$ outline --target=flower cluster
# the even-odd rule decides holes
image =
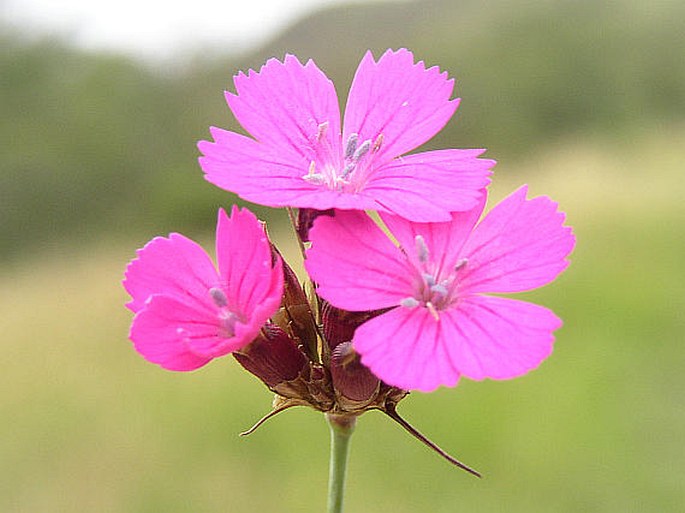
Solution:
[[[455,386],[462,375],[473,380],[515,378],[535,368],[550,354],[560,319],[549,309],[523,301],[488,295],[527,291],[547,284],[566,268],[575,240],[556,204],[546,197],[529,198],[523,186],[483,215],[493,161],[482,157],[483,149],[451,149],[407,154],[434,136],[452,117],[460,101],[452,98],[454,83],[444,71],[415,62],[411,51],[386,51],[378,60],[367,52],[355,73],[342,120],[334,85],[312,60],[303,65],[295,56],[269,60],[260,71],[235,76],[235,93],[225,93],[233,115],[251,137],[211,127],[212,141],[199,142],[200,165],[208,181],[253,203],[288,209],[305,258],[304,266],[314,286],[308,295],[252,213],[234,207],[230,217],[220,210],[216,236],[216,267],[198,244],[178,234],[151,240],[128,266],[124,283],[133,300],[127,305],[135,314],[129,338],[145,359],[171,370],[190,371],[228,353],[278,395],[274,411],[305,404],[327,413],[354,416],[373,408],[395,417],[395,406],[410,390],[431,391],[440,386]]]

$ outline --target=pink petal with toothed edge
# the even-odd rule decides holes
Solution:
[[[449,100],[455,83],[436,67],[426,69],[423,62],[414,63],[413,54],[404,48],[397,51],[387,50],[376,63],[371,52],[367,52],[358,67],[352,83],[344,116],[343,140],[347,140],[350,134],[357,133],[360,141],[369,139],[374,142],[379,135],[383,134],[383,142],[377,157],[382,162],[386,162],[419,146],[433,137],[450,119],[458,106],[459,100]]]
[[[463,245],[465,244],[473,228],[480,217],[486,201],[486,196],[484,192],[477,205],[469,211],[452,213],[451,222],[439,223],[417,223],[408,221],[401,217],[381,213],[380,216],[382,220],[399,243],[405,250],[406,255],[413,264],[419,266],[416,249],[416,236],[421,235],[429,251],[429,260],[436,264],[438,269],[450,272],[459,259]]]
[[[373,310],[397,305],[403,299],[411,295],[413,272],[403,254],[365,213],[354,211],[336,211],[335,217],[321,216],[317,218],[310,232],[311,248],[307,250],[305,268],[316,285],[318,293],[336,307],[352,311]]]
[[[553,331],[561,326],[561,321],[549,309],[526,302],[496,297],[474,296],[462,300],[457,308],[440,312],[438,321],[424,308],[409,309],[400,307],[367,321],[355,331],[353,342],[355,350],[360,353],[362,363],[386,383],[405,389],[429,392],[440,386],[454,387],[461,375],[475,380],[514,378],[535,369],[551,353],[554,340]]]
[[[562,321],[550,310],[538,305],[513,299],[484,296],[470,296],[460,301],[457,307],[440,313],[444,339],[450,342],[446,346],[452,364],[465,376],[473,380],[492,379],[510,379],[524,374],[536,368],[552,351],[554,339],[553,331],[561,327]]]
[[[321,188],[301,179],[307,172],[308,161],[298,165],[284,159],[270,151],[268,147],[252,139],[236,133],[212,127],[210,131],[216,142],[200,141],[197,146],[204,155],[199,161],[207,180],[217,186],[235,193],[245,200],[276,207],[281,206],[292,206],[304,208],[327,209],[333,207],[344,209],[380,209],[380,205],[371,197],[363,191],[354,195]]]
[[[432,391],[441,385],[448,386],[456,386],[460,376],[457,366],[447,356],[446,344],[450,343],[443,335],[441,325],[424,307],[411,309],[400,307],[365,322],[355,331],[353,342],[354,349],[361,355],[361,361],[377,376],[388,384],[409,390]]]
[[[129,336],[138,352],[147,360],[169,370],[188,371],[196,369],[208,363],[213,358],[194,353],[187,342],[187,337],[212,339],[218,343],[216,317],[209,306],[205,309],[201,308],[193,308],[171,297],[156,295],[151,297],[144,308],[136,314],[132,324]],[[183,330],[183,334],[178,331]]]
[[[557,210],[557,204],[546,197],[526,198],[527,187],[523,186],[496,205],[476,227],[461,253],[469,260],[461,277],[460,290],[465,293],[482,292],[504,293],[530,290],[549,283],[569,265],[566,259],[574,247],[575,239],[570,228],[563,226],[565,215]]]
[[[496,161],[476,158],[486,150],[469,150],[447,149],[405,156],[395,160],[374,171],[364,189],[365,193],[372,195],[385,210],[415,222],[449,221],[451,212],[468,210],[476,206],[484,194],[484,189],[489,183],[490,170]]]
[[[193,304],[201,303],[206,300],[207,290],[216,284],[218,275],[211,261],[201,246],[180,234],[172,233],[168,238],[156,237],[137,252],[137,258],[131,261],[126,270],[123,285],[133,299],[126,306],[135,313],[144,308],[146,300],[153,294],[163,294],[172,295]]]
[[[337,95],[333,84],[311,59],[304,66],[294,55],[285,55],[284,63],[272,58],[257,72],[250,70],[247,76],[241,72],[234,79],[237,94],[226,93],[226,99],[235,117],[244,128],[260,142],[277,148],[287,161],[304,159],[304,172],[313,158],[312,141],[316,137],[319,125],[328,122],[328,132],[333,135],[330,140],[340,153],[340,114]]]
[[[221,208],[218,215],[216,243],[217,262],[221,278],[221,282],[227,297],[229,309],[247,318],[252,318],[256,309],[260,306],[266,306],[266,310],[275,310],[280,302],[283,288],[282,264],[279,257],[272,266],[272,254],[270,245],[262,225],[253,213],[246,209],[240,210],[237,206],[233,206],[230,219]],[[263,319],[259,323],[260,327],[267,319]]]
[[[270,316],[274,314],[280,305],[283,289],[282,261],[272,256],[271,247],[262,224],[250,211],[233,207],[231,218],[221,209],[218,215],[216,244],[219,274],[204,250],[194,242],[178,234],[172,234],[169,239],[156,238],[139,251],[139,257],[129,264],[124,285],[134,299],[128,307],[137,312],[132,324],[130,337],[138,351],[148,360],[170,370],[186,371],[196,369],[214,358],[225,355],[250,343]],[[218,302],[209,291],[218,286],[226,297]]]

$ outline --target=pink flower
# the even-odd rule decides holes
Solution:
[[[545,196],[526,200],[526,187],[522,187],[498,204],[476,225],[484,207],[484,201],[467,212],[453,214],[451,221],[442,223],[417,223],[381,213],[382,219],[398,243],[398,248],[365,213],[337,211],[334,217],[318,217],[311,232],[312,247],[308,251],[305,265],[321,296],[338,308],[354,311],[392,309],[362,324],[354,333],[353,347],[361,356],[361,362],[386,383],[406,389],[430,391],[441,385],[455,386],[462,375],[475,380],[514,378],[535,368],[552,352],[553,332],[561,326],[561,320],[550,310],[532,303],[482,294],[520,292],[546,285],[566,268],[575,240],[570,228],[563,226],[564,214],[557,211],[557,205]]]
[[[128,265],[124,284],[132,299],[127,305],[135,314],[130,333],[130,337],[139,353],[147,360],[169,370],[188,371],[201,367],[213,359],[230,353],[247,345],[258,335],[260,329],[279,307],[283,289],[283,272],[280,258],[273,259],[270,245],[262,225],[249,210],[239,210],[235,205],[229,218],[223,210],[219,210],[216,238],[217,271],[207,253],[197,243],[175,232],[167,238],[157,237],[138,252],[138,257]]]
[[[214,127],[210,129],[215,142],[201,141],[198,146],[203,155],[199,161],[208,181],[249,201],[274,207],[289,206],[322,210],[328,209],[377,210],[420,222],[450,220],[450,212],[469,210],[479,201],[495,161],[476,158],[485,150],[441,150],[398,157],[428,141],[446,124],[456,110],[459,99],[450,100],[454,82],[436,67],[425,69],[423,62],[414,63],[412,52],[402,49],[384,53],[377,63],[368,51],[357,69],[349,94],[341,133],[339,103],[333,84],[311,59],[303,66],[294,55],[286,55],[284,63],[272,58],[258,72],[240,73],[234,78],[237,94],[226,93],[226,100],[237,120],[255,139]]]

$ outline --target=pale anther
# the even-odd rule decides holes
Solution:
[[[238,319],[236,315],[229,311],[222,311],[219,315],[219,335],[225,338],[232,338],[235,334],[235,326]]]
[[[365,140],[356,150],[352,156],[352,160],[357,161],[361,159],[370,149],[372,144],[370,140]]]
[[[420,262],[423,263],[427,262],[429,257],[429,251],[424,239],[422,235],[415,235],[415,242],[417,255]]]
[[[209,293],[213,300],[216,305],[221,308],[227,306],[228,302],[225,293],[221,289],[216,287],[211,287]]]
[[[436,283],[435,277],[433,275],[426,273],[422,273],[422,276],[424,280],[428,287],[433,287]]]
[[[301,178],[305,181],[314,185],[323,185],[325,182],[325,177],[321,174],[316,173],[312,173],[312,174],[305,175]]]
[[[458,271],[467,265],[468,261],[468,259],[466,258],[461,258],[456,264],[454,268],[455,271]]]
[[[352,171],[353,171],[356,166],[357,165],[353,162],[346,165],[341,174],[341,178],[346,179],[349,175]]]
[[[448,292],[448,289],[442,284],[435,284],[430,287],[431,292],[432,292],[439,295],[440,296],[447,296]]]
[[[356,151],[358,143],[358,133],[352,133],[348,138],[346,145],[345,152],[345,159],[350,159]]]
[[[401,300],[400,305],[404,307],[412,309],[412,308],[416,308],[419,304],[418,300],[412,297],[408,297]]]

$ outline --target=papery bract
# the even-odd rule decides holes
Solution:
[[[136,349],[145,359],[169,370],[188,371],[203,366],[214,358],[228,354],[249,344],[257,335],[260,329],[279,307],[283,290],[283,272],[280,257],[273,255],[263,226],[251,212],[234,207],[230,218],[223,210],[219,210],[216,238],[217,271],[207,253],[195,242],[179,234],[173,233],[167,238],[157,237],[137,252],[139,256],[128,265],[124,286],[133,299],[126,305],[136,314],[129,333]]]
[[[203,155],[199,160],[207,180],[250,201],[274,207],[288,206],[321,210],[330,209],[375,210],[395,214],[414,221],[448,221],[451,212],[471,209],[481,197],[494,161],[478,158],[485,150],[440,150],[399,157],[430,139],[446,124],[456,110],[459,99],[450,100],[454,83],[436,67],[426,69],[423,62],[415,63],[411,51],[386,51],[376,63],[370,51],[365,55],[356,72],[348,98],[342,130],[337,96],[333,84],[311,60],[304,65],[293,55],[287,55],[283,62],[271,58],[259,72],[240,73],[235,78],[236,94],[226,93],[227,102],[238,121],[255,139],[217,128],[210,129],[215,142],[201,141],[198,146]]]
[[[526,188],[522,187],[498,204],[476,225],[484,207],[484,200],[469,212],[453,213],[451,221],[442,223],[416,223],[394,216],[381,214],[382,219],[398,243],[398,248],[365,213],[339,211],[332,217],[318,217],[310,234],[313,246],[307,251],[306,268],[318,288],[317,293],[338,308],[354,311],[393,308],[359,326],[354,333],[353,347],[361,356],[361,361],[386,383],[406,389],[430,391],[441,385],[454,386],[461,375],[478,380],[486,378],[505,379],[521,375],[538,366],[551,352],[554,339],[553,331],[561,326],[561,320],[548,309],[523,301],[482,295],[486,293],[521,292],[539,287],[553,280],[568,264],[566,258],[576,242],[570,228],[563,226],[564,214],[557,212],[557,204],[545,197],[526,199]]]

